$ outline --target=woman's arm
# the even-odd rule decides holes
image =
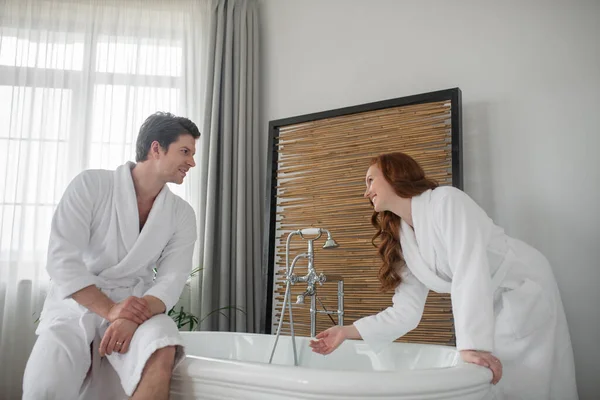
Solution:
[[[401,272],[402,281],[395,290],[394,295],[392,299],[393,305],[375,315],[364,317],[354,322],[354,326],[361,337],[366,342],[377,352],[386,345],[416,328],[421,320],[427,296],[429,291],[427,287],[416,278],[410,271],[408,267],[404,266]]]
[[[457,343],[457,350],[477,350],[489,352],[494,351],[494,337],[495,321],[493,307],[493,290],[490,269],[487,254],[487,247],[491,225],[491,221],[480,207],[463,192],[456,189],[447,192],[437,203],[434,209],[434,220],[439,233],[446,247],[449,265],[452,272],[452,280],[451,293]]]

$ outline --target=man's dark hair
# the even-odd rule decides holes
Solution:
[[[167,112],[156,112],[148,117],[144,122],[140,128],[136,144],[136,162],[146,161],[152,142],[157,141],[166,152],[170,144],[176,141],[181,134],[188,134],[192,136],[196,139],[200,137],[200,133],[196,125],[190,120],[184,117],[179,117]]]

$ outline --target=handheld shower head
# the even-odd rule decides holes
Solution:
[[[339,245],[332,237],[330,232],[326,230],[325,230],[327,234],[327,239],[323,247],[323,249],[326,249],[339,247]]]
[[[339,244],[332,238],[331,234],[327,229],[319,228],[305,228],[291,233],[288,237],[289,241],[290,236],[294,234],[298,234],[304,239],[308,239],[303,236],[309,236],[318,235],[314,238],[309,239],[307,240],[313,241],[319,239],[323,233],[327,233],[327,239],[322,249],[326,249],[339,247]]]
[[[325,243],[323,247],[323,249],[326,249],[339,247],[339,245],[336,241],[331,238],[328,238]]]

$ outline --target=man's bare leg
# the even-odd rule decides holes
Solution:
[[[141,379],[131,399],[145,399],[168,400],[169,396],[170,382],[172,374],[175,356],[175,346],[170,346],[158,350],[149,358],[144,368]]]

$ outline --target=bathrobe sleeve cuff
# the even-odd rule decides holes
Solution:
[[[354,325],[364,341],[370,346],[373,351],[378,352],[395,340],[409,332],[417,327],[421,319],[423,312],[426,299],[429,291],[426,286],[419,281],[410,271],[405,265],[401,272],[402,282],[395,290],[393,298],[393,306],[386,309],[375,315],[368,316],[355,321]]]
[[[460,338],[457,334],[456,341],[456,347],[458,351],[467,350],[472,350],[488,352],[493,352],[494,348],[493,340],[487,339],[486,341],[486,337],[477,338],[474,340],[470,338],[462,336]]]
[[[376,316],[368,316],[355,321],[353,324],[358,331],[363,341],[369,346],[371,350],[377,353],[381,352],[386,347],[396,339],[392,337],[382,337],[377,331],[376,327],[377,323]]]
[[[61,299],[65,299],[69,297],[80,290],[93,285],[97,285],[97,277],[91,274],[82,276],[67,282],[64,282],[56,285],[58,290],[58,293]]]
[[[158,286],[152,286],[143,296],[152,296],[157,298],[163,302],[165,306],[165,312],[167,312],[172,308],[173,308],[179,299],[179,296],[172,295],[172,294],[164,290]]]

